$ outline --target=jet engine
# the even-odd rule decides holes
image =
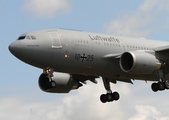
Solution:
[[[79,83],[80,82],[72,78],[70,74],[64,73],[55,72],[53,73],[52,82],[53,80],[56,84],[55,87],[51,87],[49,84],[50,81],[47,74],[42,73],[39,78],[39,81],[38,81],[40,89],[43,91],[53,93],[68,93],[70,90],[77,89],[81,86],[83,85]]]
[[[130,52],[126,52],[121,55],[120,62],[120,66],[123,71],[128,73],[141,74],[149,74],[156,70],[159,70],[161,68],[161,64],[159,60],[153,55],[149,53],[138,51],[132,51]]]

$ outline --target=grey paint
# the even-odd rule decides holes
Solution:
[[[169,42],[165,42],[153,40],[142,39],[136,38],[132,38],[120,36],[115,36],[95,33],[91,33],[82,31],[78,31],[61,29],[52,29],[48,30],[43,30],[28,32],[21,35],[31,36],[32,35],[36,37],[36,40],[28,39],[18,40],[10,44],[9,49],[11,53],[24,62],[29,64],[43,69],[47,67],[53,68],[57,72],[61,72],[73,74],[77,74],[93,76],[103,76],[101,77],[124,81],[125,80],[135,79],[155,81],[157,80],[156,71],[150,74],[130,74],[125,72],[120,68],[119,61],[120,56],[123,52],[128,51],[132,51],[141,50],[145,52],[150,52],[150,54],[154,54],[157,58],[162,60],[166,62],[166,67],[163,68],[165,75],[165,79],[169,79],[168,73],[169,73],[168,67],[168,63],[169,55],[168,57]],[[80,61],[74,58],[79,54],[85,57],[90,56],[89,61],[80,58]],[[146,59],[145,57],[141,59]]]

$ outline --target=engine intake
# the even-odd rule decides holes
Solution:
[[[161,64],[159,60],[153,55],[149,53],[137,51],[133,51],[131,52],[126,52],[121,55],[120,62],[120,66],[123,71],[128,73],[141,74],[149,74],[156,70],[159,70],[161,68]]]
[[[54,76],[52,78],[53,82],[54,80],[56,84],[56,87],[52,88],[49,87],[49,77],[48,79],[47,74],[42,73],[39,78],[39,81],[38,81],[40,89],[43,91],[53,93],[67,93],[71,90],[77,89],[81,86],[82,86],[78,81],[73,79],[70,74],[64,73],[54,72],[53,74]]]

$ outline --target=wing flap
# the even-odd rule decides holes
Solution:
[[[99,76],[91,76],[81,75],[73,74],[72,77],[77,80],[85,84],[86,84],[86,81],[89,80],[94,83],[97,84],[96,78],[99,78]]]
[[[114,79],[109,82],[116,84],[118,80],[119,81],[122,82],[134,84],[133,83],[131,79],[120,79],[116,80]]]

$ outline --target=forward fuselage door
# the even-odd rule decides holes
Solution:
[[[62,47],[60,37],[58,33],[59,32],[53,31],[49,31],[51,32],[48,32],[52,42],[52,48],[56,48],[61,49]]]

